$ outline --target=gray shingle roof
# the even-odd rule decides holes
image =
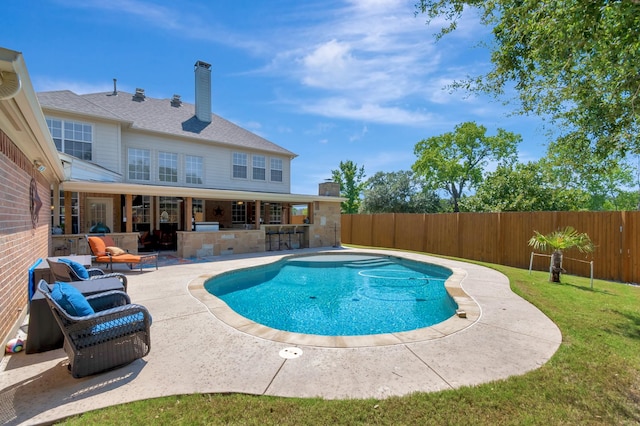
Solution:
[[[211,123],[203,123],[195,118],[195,104],[184,103],[179,107],[171,106],[171,99],[157,99],[148,97],[142,102],[133,100],[133,94],[119,91],[117,96],[113,96],[111,92],[78,95],[70,91],[39,92],[37,96],[43,109],[86,115],[96,118],[119,121],[126,127],[169,135],[192,138],[246,149],[266,151],[295,158],[295,154],[213,113]]]

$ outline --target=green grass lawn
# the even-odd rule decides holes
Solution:
[[[168,397],[131,403],[100,410],[69,419],[63,424],[132,424],[190,425],[194,424],[287,425],[374,424],[403,425],[425,424],[442,425],[534,425],[611,425],[640,424],[640,287],[596,280],[592,291],[589,279],[563,274],[561,284],[548,283],[548,274],[495,265],[484,265],[498,270],[508,276],[514,291],[538,307],[556,323],[562,331],[563,342],[558,351],[546,365],[524,375],[477,386],[433,393],[422,393],[380,400],[343,400],[333,401],[230,394],[203,394]]]

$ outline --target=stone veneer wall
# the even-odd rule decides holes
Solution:
[[[314,202],[311,224],[309,231],[309,247],[314,248],[338,246],[341,244],[341,212],[340,203],[332,202],[323,202]]]
[[[89,255],[91,254],[85,234],[64,234],[51,236],[52,242],[50,246],[49,256],[65,256],[73,254],[82,255]],[[110,233],[108,234],[113,240],[116,246],[130,253],[138,254],[138,232],[133,233]]]
[[[1,129],[0,132],[0,265],[0,336],[5,340],[16,336],[9,336],[26,308],[28,300],[28,270],[38,259],[47,257],[50,235],[50,185],[34,167],[32,162],[18,148]],[[42,205],[35,228],[32,222],[30,208],[30,184],[32,178],[36,180],[38,193]]]
[[[192,257],[218,256],[228,254],[258,253],[268,251],[268,245],[266,240],[265,229],[270,228],[279,228],[279,225],[262,225],[261,230],[227,230],[204,232],[177,231],[177,256],[185,258]],[[305,225],[306,233],[304,238],[303,247],[317,248],[339,246],[341,242],[341,219],[340,202],[314,202],[311,224]],[[294,236],[292,242],[297,244],[298,237]],[[283,229],[289,227],[296,227],[291,225],[282,225]],[[284,235],[282,240],[288,242],[288,236]]]
[[[181,258],[215,256],[229,254],[237,254],[263,252],[265,251],[265,245],[264,232],[261,230],[227,230],[223,231],[200,232],[180,231],[177,232],[177,256]]]

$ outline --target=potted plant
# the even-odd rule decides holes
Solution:
[[[563,250],[574,248],[578,249],[582,253],[587,253],[591,252],[596,248],[586,233],[579,233],[572,226],[568,226],[563,229],[558,230],[546,235],[542,235],[538,231],[534,231],[535,235],[529,240],[529,245],[537,250],[548,251],[552,251],[550,266],[550,282],[560,282],[560,276],[561,272],[565,272],[562,267],[562,262]]]

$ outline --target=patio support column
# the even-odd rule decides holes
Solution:
[[[60,226],[60,188],[58,182],[52,184],[53,194],[53,202],[52,206],[53,226]]]
[[[64,191],[64,219],[65,229],[63,230],[64,234],[73,234],[72,223],[72,192]],[[78,232],[82,232],[81,226]]]
[[[192,197],[184,197],[184,210],[183,231],[193,231],[193,225],[195,220],[193,213],[193,201]]]
[[[309,221],[310,223],[314,223],[315,207],[319,204],[316,200],[316,202],[310,203],[308,205],[308,215]]]
[[[132,194],[125,194],[125,214],[124,218],[126,219],[125,228],[125,232],[130,233],[133,231],[133,220],[132,201],[133,197]]]
[[[255,229],[260,229],[260,218],[261,220],[260,214],[261,202],[260,200],[256,200],[255,203],[255,224],[254,222]]]

